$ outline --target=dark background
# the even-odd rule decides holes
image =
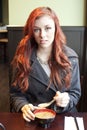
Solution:
[[[2,0],[0,0],[0,26],[2,23]]]

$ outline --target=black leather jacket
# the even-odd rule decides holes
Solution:
[[[53,99],[54,94],[55,96],[56,91],[67,92],[69,92],[68,93],[70,97],[70,101],[67,107],[63,108],[57,107],[54,102],[54,104],[49,107],[53,109],[58,113],[68,112],[70,111],[74,112],[77,104],[80,98],[81,94],[80,79],[79,68],[78,57],[76,53],[71,49],[69,47],[65,46],[66,55],[67,55],[70,61],[72,66],[72,70],[71,81],[70,88],[66,89],[64,86],[61,90],[56,90],[53,84],[51,84],[51,86],[47,92],[46,88],[48,87],[49,78],[38,61],[36,57],[35,51],[33,51],[31,58],[31,63],[32,70],[30,74],[29,75],[29,86],[28,90],[24,93],[22,93],[16,86],[15,88],[13,87],[10,88],[10,98],[11,104],[13,108],[16,112],[19,112],[21,108],[22,107],[26,104],[31,103],[34,105],[36,105],[43,102],[47,102]]]

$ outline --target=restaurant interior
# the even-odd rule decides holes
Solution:
[[[4,0],[0,0],[0,112],[9,112],[10,110],[9,88],[10,86],[11,75],[10,71],[9,66],[13,57],[18,43],[22,37],[23,35],[23,27],[25,23],[25,21],[28,15],[32,9],[38,6],[46,5],[46,1],[40,0],[42,1],[38,0],[37,1],[36,3],[32,0],[26,2],[26,4],[24,0],[22,0],[21,4],[20,3],[20,1],[14,0],[16,1]],[[85,0],[79,0],[81,1],[77,4],[78,3],[74,0],[72,5],[73,7],[71,10],[71,14],[70,15],[70,11],[65,8],[68,8],[69,10],[69,5],[70,3],[67,4],[67,7],[64,6],[64,3],[62,4],[63,1],[59,2],[57,0],[53,1],[50,0],[51,2],[48,3],[48,6],[50,6],[58,13],[61,20],[59,21],[62,23],[61,26],[67,38],[67,43],[71,48],[75,50],[79,57],[80,73],[81,84],[82,94],[81,98],[77,106],[79,112],[87,112],[87,1]],[[75,7],[75,9],[76,12],[73,11]],[[66,16],[63,14],[66,13]],[[21,6],[19,7],[19,5],[20,4]],[[19,10],[19,8],[20,8],[20,11]],[[14,5],[14,9],[13,7]],[[59,11],[58,9],[59,7]],[[78,12],[78,16],[77,14]]]
[[[45,128],[49,130],[87,130],[87,0],[36,0],[0,0],[0,130],[3,128],[3,130],[44,130],[44,127]],[[17,45],[23,36],[23,30],[25,23],[26,20],[32,10],[39,6],[48,6],[50,7],[57,13],[61,27],[66,37],[68,46],[75,50],[78,55],[79,59],[80,80],[81,86],[81,97],[77,105],[78,112],[76,113],[68,113],[56,114],[53,110],[54,115],[55,115],[54,119],[48,120],[34,120],[38,122],[35,122],[31,121],[31,123],[26,122],[23,118],[22,114],[20,113],[12,113],[10,103],[10,96],[9,92],[11,85],[11,70],[10,65],[15,53]],[[36,115],[38,113],[38,109],[37,111]],[[45,121],[47,122],[42,122]],[[74,125],[73,123],[74,120]]]

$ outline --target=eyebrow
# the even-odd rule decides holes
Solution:
[[[39,28],[41,27],[35,26],[33,27],[38,28]]]
[[[41,27],[35,26],[33,27],[39,28]],[[48,26],[52,26],[50,25],[45,25],[45,27]]]

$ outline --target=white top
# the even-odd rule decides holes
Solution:
[[[47,62],[43,62],[38,56],[37,59],[41,65],[48,76],[49,77],[50,77],[50,73],[51,73],[49,66]]]
[[[40,63],[43,68],[48,76],[49,78],[50,76],[50,74],[51,72],[48,64],[42,64]]]

